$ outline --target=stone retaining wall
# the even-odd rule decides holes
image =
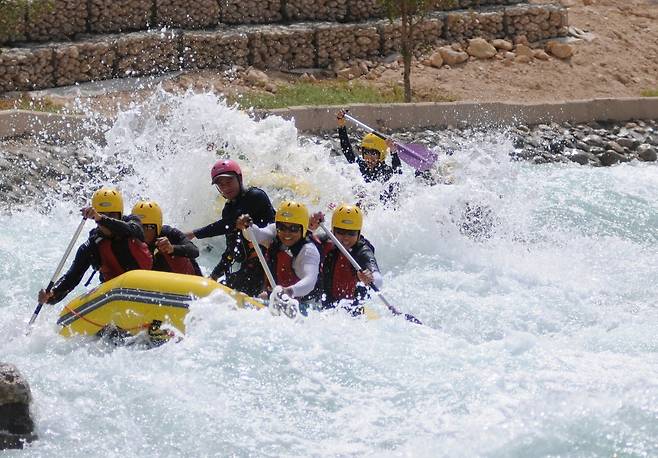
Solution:
[[[235,65],[274,69],[288,69],[314,67],[331,67],[337,60],[371,59],[386,55],[399,48],[400,30],[399,22],[390,23],[387,19],[353,23],[329,22],[310,22],[287,25],[276,24],[229,26],[225,25],[210,31],[163,29],[120,34],[94,35],[78,35],[75,41],[20,46],[13,48],[0,48],[0,92],[32,90],[96,80],[129,76],[140,76],[181,69],[226,68]],[[549,5],[514,5],[477,10],[462,10],[430,14],[418,28],[417,45],[431,45],[446,41],[461,41],[478,36],[489,39],[525,35],[532,41],[566,34],[567,18],[565,9]],[[183,0],[156,0],[160,14],[155,14],[150,0],[90,0],[90,15],[100,18],[94,31],[142,29],[154,21],[172,24],[187,21],[189,27],[201,26],[202,9],[190,8],[187,16],[181,13]],[[254,16],[249,16],[242,21],[278,20],[273,12],[280,11],[279,0],[258,0],[260,8],[248,7]],[[318,11],[317,18],[329,11],[337,15],[354,13],[340,8],[369,4],[370,0],[349,1],[331,0],[320,3],[327,8]],[[228,15],[235,18],[251,2],[243,0],[222,0],[218,11],[224,21]],[[54,18],[63,18],[63,10],[76,2],[72,0],[54,0]],[[289,14],[293,5],[299,12],[320,0],[286,0]],[[46,34],[46,25],[37,30],[31,22],[23,32],[16,30],[11,33]],[[72,30],[78,22],[76,8],[70,8]]]
[[[21,2],[17,3],[13,0],[7,0],[0,4],[0,45],[11,43],[72,39],[81,33],[113,33],[145,30],[151,27],[160,28],[164,26],[176,28],[197,29],[212,27],[222,23],[233,25],[274,23],[284,21],[309,21],[358,22],[387,17],[380,0],[39,0],[35,6],[27,7]],[[458,9],[470,9],[478,12],[491,6],[501,7],[524,3],[524,0],[442,0],[433,9],[437,11],[446,11]]]

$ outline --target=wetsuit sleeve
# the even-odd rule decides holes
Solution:
[[[199,250],[197,246],[185,236],[183,232],[175,228],[167,226],[163,226],[162,231],[162,235],[168,238],[173,247],[173,255],[186,257],[192,259],[199,257]]]
[[[144,242],[144,235],[140,220],[135,216],[125,216],[120,220],[102,216],[97,224],[109,228],[116,237],[123,238],[129,238],[134,237]]]
[[[320,260],[320,254],[316,246],[311,243],[307,243],[302,248],[293,263],[293,269],[300,280],[291,286],[293,293],[293,297],[302,297],[312,292],[316,284],[318,279]]]
[[[255,225],[250,226],[253,228],[254,235],[258,244],[268,247],[272,242],[276,236],[276,226],[273,222],[265,227],[261,228]],[[247,230],[243,230],[243,235],[246,240],[253,242],[249,236],[249,232]]]
[[[201,239],[211,237],[224,235],[234,230],[234,223],[229,222],[227,219],[222,218],[220,220],[203,227],[199,229],[194,230],[193,232],[197,238]]]
[[[397,151],[393,151],[391,154],[391,161],[392,159],[391,165],[392,171],[395,173],[402,173],[402,165]]]
[[[343,126],[338,128],[338,132],[340,141],[341,150],[343,154],[349,163],[353,163],[356,162],[356,157],[351,145],[347,132],[347,128]]]
[[[362,269],[367,269],[373,273],[373,278],[375,286],[380,290],[383,286],[383,278],[381,274],[375,257],[374,252],[368,244],[364,244],[356,255],[355,259]]]
[[[251,202],[249,202],[250,215],[257,226],[262,228],[273,222],[275,218],[275,211],[267,194],[260,189],[254,188],[250,188],[248,191]]]
[[[78,248],[73,263],[65,274],[57,281],[52,289],[53,296],[47,303],[54,304],[60,301],[79,284],[82,278],[92,263],[92,242],[88,240]]]

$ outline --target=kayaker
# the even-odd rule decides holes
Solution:
[[[362,268],[362,271],[357,271],[334,243],[325,235],[321,237],[324,257],[321,274],[323,289],[322,308],[335,308],[340,301],[347,300],[352,303],[343,303],[348,310],[355,315],[363,313],[362,300],[368,297],[367,286],[374,285],[380,290],[383,285],[383,281],[374,252],[374,247],[361,233],[363,222],[363,214],[357,205],[342,204],[333,211],[331,223],[331,231]],[[323,212],[317,212],[310,217],[309,230],[316,230],[326,217]]]
[[[257,227],[263,227],[273,222],[275,211],[267,194],[261,189],[254,187],[245,188],[243,184],[243,175],[239,165],[235,160],[223,159],[216,162],[211,170],[211,182],[226,200],[220,220],[208,225],[185,234],[190,240],[226,235],[226,248],[219,262],[210,275],[212,279],[217,280],[224,276],[222,283],[229,287],[252,296],[256,295],[262,291],[264,273],[254,250],[244,239],[235,224],[238,217],[243,214],[251,215]],[[240,263],[239,269],[234,272],[230,271],[235,263]]]
[[[344,118],[345,114],[345,110],[339,110],[336,115],[337,119],[339,139],[340,139],[341,151],[349,163],[357,163],[363,177],[366,182],[378,181],[383,183],[389,181],[395,173],[401,173],[401,162],[394,146],[392,148],[390,143],[374,134],[368,133],[363,137],[359,147],[359,158],[355,155],[348,136]],[[385,160],[389,152],[391,152],[391,165],[386,164]]]
[[[318,242],[308,230],[309,224],[309,215],[307,207],[303,204],[292,201],[284,201],[277,210],[274,223],[262,228],[253,226],[256,242],[267,247],[266,254],[269,267],[278,286],[283,287],[283,294],[303,302],[319,301],[321,293],[319,273],[321,258]],[[251,215],[245,214],[238,218],[236,227],[243,230],[254,224]],[[245,229],[244,235],[248,238],[248,233]],[[261,297],[267,297],[265,290]]]
[[[123,216],[123,199],[119,191],[108,187],[103,187],[94,193],[92,199],[92,205],[81,209],[82,216],[88,219],[93,219],[98,226],[90,231],[88,240],[83,243],[78,249],[74,260],[70,268],[55,284],[51,291],[47,292],[42,289],[39,293],[39,302],[53,304],[58,302],[77,286],[90,266],[96,271],[100,272],[99,278],[102,283],[114,278],[127,271],[139,269],[151,270],[153,262],[153,258],[145,242],[144,235],[140,221],[136,216]]]
[[[132,209],[132,215],[139,217],[144,233],[145,241],[153,255],[153,270],[191,275],[203,275],[196,261],[200,251],[193,242],[189,240],[183,232],[176,228],[163,224],[163,215],[161,207],[154,201],[143,200],[136,203]]]

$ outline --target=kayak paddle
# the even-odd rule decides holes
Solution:
[[[419,171],[426,171],[430,169],[437,160],[437,154],[423,145],[418,143],[404,144],[397,141],[389,137],[384,134],[373,129],[346,113],[344,117],[348,120],[367,131],[385,140],[390,140],[396,145],[398,154],[401,160],[402,160],[415,169]]]
[[[53,287],[55,282],[59,276],[62,269],[77,239],[83,228],[86,221],[86,218],[83,217],[73,236],[68,245],[64,254],[57,267],[55,272],[52,277],[46,289],[46,292],[50,292]],[[32,316],[29,321],[28,326],[27,332],[28,334],[31,327],[35,321],[44,303],[39,302]]]

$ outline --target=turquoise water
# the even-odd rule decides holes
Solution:
[[[56,326],[57,307],[44,307],[30,336],[24,336],[25,325],[36,305],[36,292],[47,283],[78,223],[78,204],[50,195],[54,207],[45,215],[40,207],[1,216],[0,233],[0,360],[17,365],[31,383],[39,440],[26,452],[4,452],[8,456],[253,456],[477,456],[500,457],[557,456],[658,456],[658,311],[656,304],[658,269],[658,166],[638,162],[598,169],[569,164],[530,165],[507,160],[511,145],[502,133],[492,132],[489,138],[466,139],[449,164],[456,184],[427,187],[415,182],[410,170],[401,176],[402,194],[398,209],[384,208],[371,198],[364,233],[375,245],[385,279],[384,294],[396,307],[421,319],[426,326],[416,326],[390,315],[376,299],[371,300],[383,318],[368,322],[338,314],[313,315],[299,323],[258,311],[232,310],[230,298],[219,295],[196,302],[189,311],[185,340],[148,351],[109,348],[101,343],[59,337]],[[331,157],[328,145],[300,140],[292,124],[274,117],[258,123],[208,95],[173,96],[163,93],[121,116],[107,135],[107,146],[92,146],[99,157],[115,156],[135,170],[118,182],[129,206],[139,197],[155,198],[165,209],[165,221],[186,230],[210,222],[217,212],[216,191],[209,184],[208,170],[218,147],[243,160],[246,180],[261,183],[276,203],[291,193],[273,185],[268,173],[274,169],[301,181],[309,193],[303,200],[315,210],[350,197],[359,170]],[[477,242],[460,233],[456,222],[466,201],[490,205],[498,221],[492,238]],[[220,239],[201,242],[203,267],[211,268],[222,248]],[[368,195],[378,195],[377,185],[363,186]]]

